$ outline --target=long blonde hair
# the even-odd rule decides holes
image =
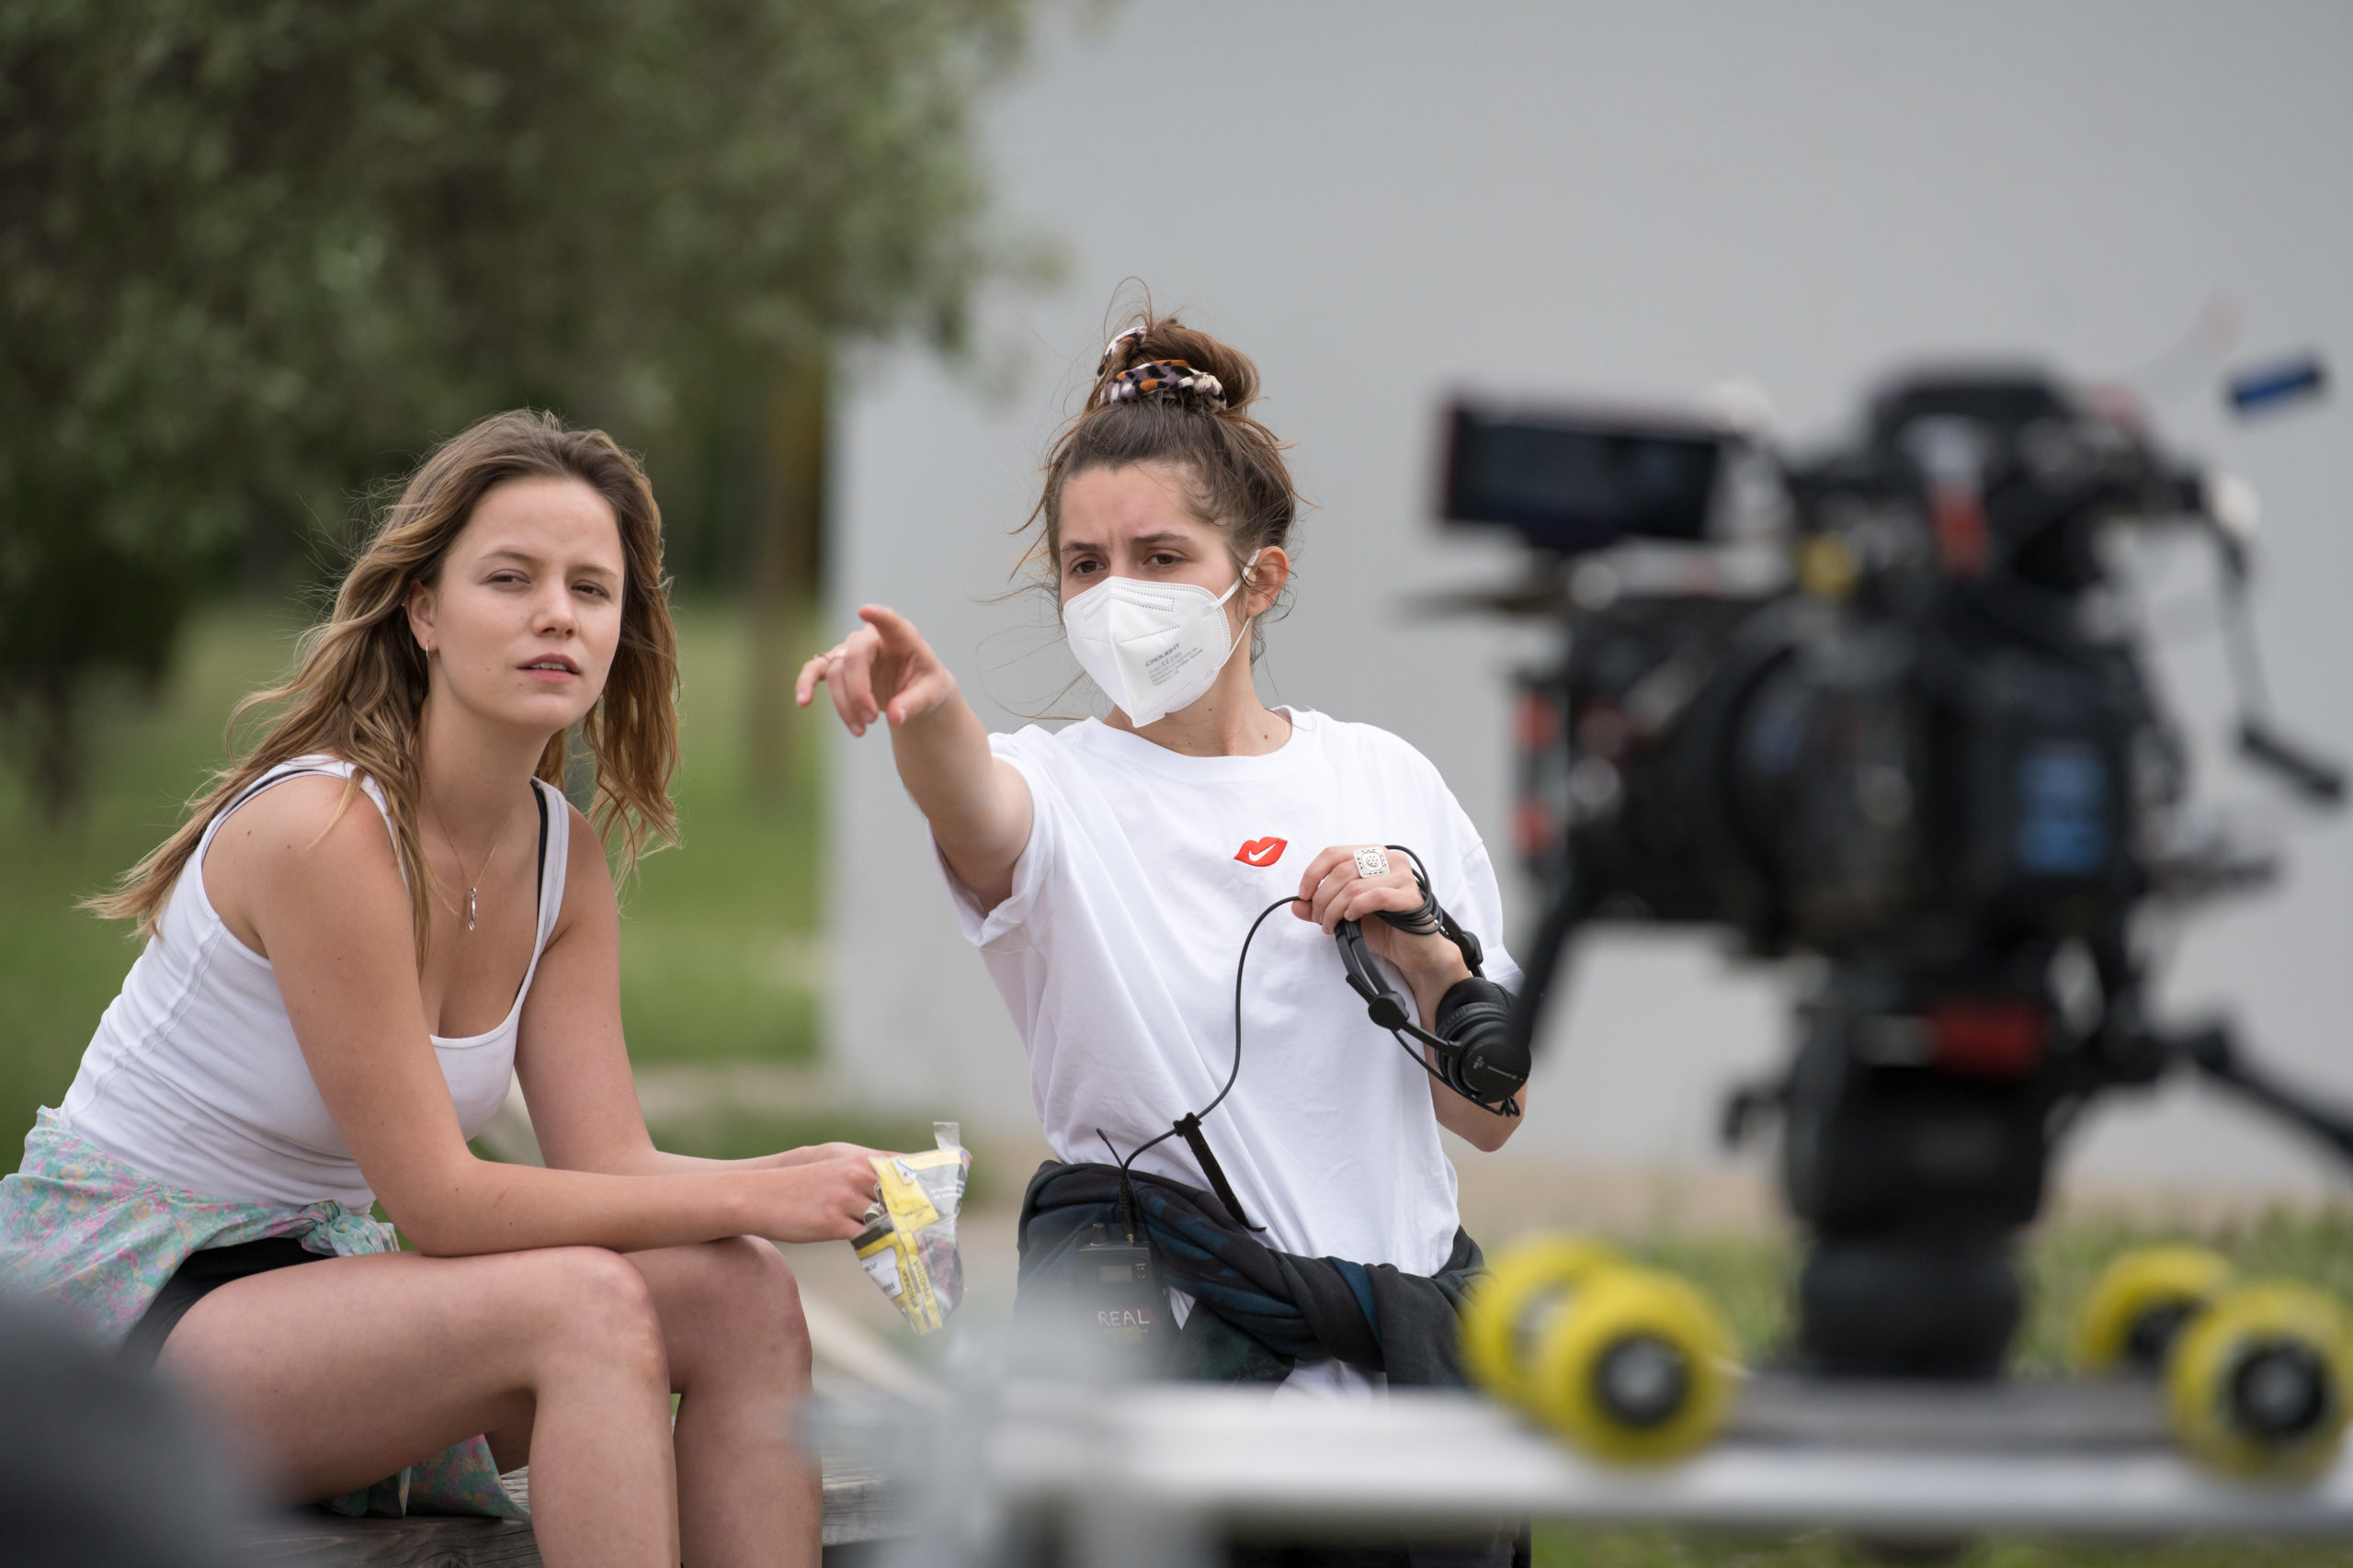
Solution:
[[[620,639],[601,697],[580,728],[596,768],[595,825],[624,874],[650,846],[676,841],[676,817],[666,790],[677,760],[676,638],[663,574],[660,511],[640,465],[602,431],[572,429],[553,415],[520,409],[488,417],[439,447],[411,475],[343,581],[329,619],[305,633],[291,678],[243,699],[230,716],[230,731],[254,708],[279,709],[250,750],[211,778],[188,803],[188,817],[176,833],[85,906],[108,917],[136,920],[142,935],[154,936],[165,905],[213,817],[269,769],[295,757],[324,752],[356,765],[340,809],[348,811],[365,778],[381,790],[407,884],[419,964],[425,960],[433,881],[420,835],[420,720],[429,686],[426,661],[408,624],[406,608],[413,587],[432,585],[481,497],[500,482],[531,476],[579,479],[608,502],[617,520],[625,563]],[[551,736],[536,768],[538,778],[563,785],[567,736]]]

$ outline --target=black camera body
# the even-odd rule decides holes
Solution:
[[[2135,915],[2151,902],[2255,881],[2264,868],[2231,846],[2188,834],[2185,748],[2160,703],[2102,555],[2107,529],[2171,524],[2205,528],[2240,583],[2245,551],[2197,472],[2167,457],[2135,422],[2036,373],[1996,371],[1915,375],[1881,393],[1858,442],[1796,462],[1708,422],[1460,404],[1451,412],[1443,508],[1449,520],[1507,526],[1534,548],[1532,579],[1483,603],[1556,623],[1560,652],[1519,682],[1518,847],[1546,895],[1518,1023],[1527,1040],[1573,931],[1597,918],[1725,926],[1758,957],[1811,956],[1816,975],[1787,1075],[1733,1096],[1727,1135],[1779,1112],[1785,1193],[1813,1242],[1799,1290],[1801,1352],[1825,1371],[1973,1376],[1997,1371],[2019,1315],[2011,1243],[2040,1209],[2051,1147],[2081,1101],[2104,1086],[2151,1081],[2178,1051],[2148,1024]],[[2248,715],[2242,741],[2311,795],[2333,799],[2336,777]]]

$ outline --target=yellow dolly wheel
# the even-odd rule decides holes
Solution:
[[[1658,1462],[1683,1457],[1709,1442],[1722,1427],[1731,1409],[1735,1371],[1733,1340],[1718,1314],[1698,1290],[1670,1274],[1622,1266],[1589,1274],[1537,1332],[1532,1388],[1535,1413],[1590,1454],[1604,1460],[1630,1463]]]
[[[1462,1301],[1461,1344],[1464,1368],[1473,1381],[1504,1400],[1529,1409],[1529,1368],[1534,1334],[1550,1312],[1564,1301],[1587,1274],[1621,1264],[1618,1254],[1604,1244],[1575,1236],[1546,1236],[1515,1244],[1500,1253]]]
[[[2325,1468],[2336,1454],[2347,1417],[2347,1397],[2353,1391],[2353,1325],[2336,1301],[2309,1287],[2284,1281],[2257,1281],[2227,1291],[2188,1324],[2175,1347],[2166,1372],[2167,1403],[2176,1432],[2193,1456],[2210,1466],[2241,1476],[2290,1481],[2308,1479]]]
[[[2128,1369],[2154,1376],[2165,1367],[2168,1350],[2185,1327],[2232,1283],[2235,1268],[2224,1256],[2207,1249],[2184,1244],[2139,1249],[2120,1256],[2100,1274],[2076,1319],[2072,1356],[2078,1371],[2095,1374]]]

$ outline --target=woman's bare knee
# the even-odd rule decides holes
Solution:
[[[795,1275],[779,1250],[762,1238],[734,1237],[694,1246],[635,1255],[659,1304],[676,1376],[683,1386],[701,1365],[718,1366],[738,1377],[763,1366],[790,1384],[807,1381],[812,1351]]]
[[[743,1301],[760,1314],[764,1327],[778,1339],[778,1347],[790,1365],[805,1376],[811,1360],[811,1342],[797,1278],[790,1266],[774,1244],[759,1237],[737,1237],[717,1244],[731,1250],[731,1270],[742,1276]]]
[[[670,1378],[656,1305],[642,1277],[619,1254],[597,1247],[568,1247],[509,1255],[516,1268],[506,1299],[518,1317],[530,1397],[538,1404],[552,1391],[584,1378],[620,1378],[648,1394],[666,1395]],[[538,1411],[528,1409],[520,1418],[486,1431],[498,1467],[505,1471],[529,1461],[538,1426]]]
[[[549,1248],[533,1256],[532,1300],[540,1320],[537,1339],[545,1355],[541,1364],[562,1369],[577,1366],[581,1357],[611,1370],[634,1370],[649,1380],[667,1382],[660,1313],[645,1278],[619,1254],[597,1247]]]

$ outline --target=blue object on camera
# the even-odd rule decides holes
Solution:
[[[2325,395],[2329,381],[2326,368],[2317,352],[2307,351],[2273,361],[2236,374],[2225,385],[2225,403],[2241,416],[2271,413],[2294,403]]]

